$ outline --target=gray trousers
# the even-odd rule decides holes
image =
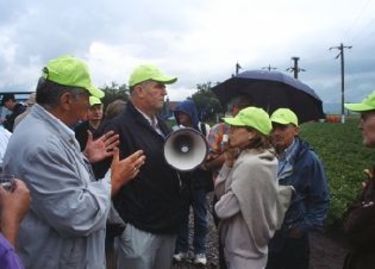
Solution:
[[[169,269],[172,265],[172,260],[175,248],[176,239],[177,235],[158,235],[150,233],[137,229],[133,225],[127,224],[126,228],[122,234],[118,241],[118,269]]]

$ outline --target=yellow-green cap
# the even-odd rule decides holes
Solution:
[[[90,106],[98,105],[102,104],[101,100],[98,98],[94,96],[90,96],[89,99]]]
[[[272,122],[273,122],[284,125],[293,124],[293,125],[298,127],[298,118],[295,113],[291,110],[287,108],[279,108],[273,112],[270,118]]]
[[[269,135],[272,129],[272,125],[269,116],[267,112],[260,108],[254,107],[248,107],[243,109],[233,118],[223,118],[224,122],[230,125],[235,126],[251,127],[257,130],[263,134],[265,135]]]
[[[178,78],[165,75],[161,70],[154,65],[150,64],[147,64],[143,65],[139,65],[139,66],[135,68],[130,77],[129,82],[129,86],[131,87],[135,85],[148,80],[152,80],[158,82],[160,82],[166,84],[171,84],[177,81],[177,79]]]
[[[62,85],[66,86],[77,87],[85,89],[93,96],[100,98],[104,97],[104,92],[99,89],[92,84],[91,78],[88,67],[84,61],[75,57],[69,55],[66,55],[50,60],[47,65],[43,70],[43,75],[45,79],[56,83]]]
[[[370,94],[364,99],[359,103],[345,103],[345,108],[347,108],[349,110],[359,112],[363,112],[373,110],[375,110],[375,91],[374,91]]]

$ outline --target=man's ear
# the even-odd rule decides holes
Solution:
[[[65,110],[70,110],[70,108],[72,101],[72,94],[68,92],[66,92],[62,94],[59,99],[60,101],[60,106]]]
[[[139,84],[140,85],[136,85],[133,90],[135,93],[139,98],[143,98],[144,96],[144,88]]]
[[[248,140],[250,141],[254,139],[257,135],[257,133],[255,131],[251,130],[249,130],[248,133]]]

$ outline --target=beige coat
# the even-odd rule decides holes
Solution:
[[[276,176],[278,162],[274,154],[267,150],[262,152],[252,149],[248,149],[243,151],[234,164],[233,169],[224,165],[220,172],[217,180],[215,184],[215,193],[220,198],[218,202],[215,206],[215,210],[218,216],[222,219],[221,226],[221,239],[224,246],[224,253],[229,269],[253,268],[251,269],[263,268],[267,265],[268,243],[276,230],[280,228],[286,211],[289,205],[292,192],[292,187],[279,187]]]

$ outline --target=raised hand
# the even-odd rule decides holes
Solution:
[[[111,171],[112,195],[116,194],[121,187],[126,184],[132,179],[136,177],[140,171],[141,166],[145,163],[145,156],[142,150],[139,150],[134,153],[126,158],[122,160],[119,159],[119,152],[118,147],[114,149],[112,164],[111,167]]]
[[[112,157],[114,153],[114,149],[119,145],[119,135],[114,133],[114,131],[110,131],[106,133],[97,139],[93,141],[93,136],[91,132],[92,131],[88,131],[88,138],[87,142],[86,147],[83,153],[88,159],[91,163],[94,163],[102,160],[108,157]]]

